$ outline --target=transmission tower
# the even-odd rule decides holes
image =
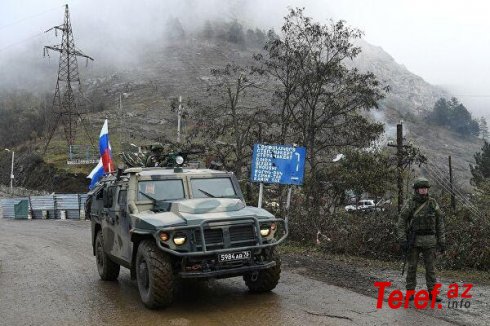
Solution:
[[[58,45],[44,47],[44,55],[49,54],[49,50],[55,51],[60,53],[59,67],[57,81],[53,101],[53,112],[55,115],[53,122],[49,128],[47,141],[45,145],[43,153],[45,153],[54,134],[57,129],[59,124],[62,123],[64,129],[65,137],[69,146],[73,145],[75,140],[76,128],[78,122],[84,123],[81,107],[82,105],[81,98],[84,98],[82,91],[78,68],[77,57],[83,57],[87,60],[95,60],[76,48],[75,45],[70,19],[68,5],[65,5],[64,23],[47,30],[46,32],[54,30],[57,37],[57,31],[62,31],[62,42]],[[78,90],[78,94],[75,94],[73,85]]]

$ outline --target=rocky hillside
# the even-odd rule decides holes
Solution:
[[[231,43],[221,39],[202,39],[197,36],[187,35],[185,40],[169,41],[148,47],[128,64],[96,65],[87,70],[80,64],[80,69],[86,95],[93,103],[92,112],[87,117],[93,139],[98,134],[104,118],[109,118],[112,143],[114,152],[119,152],[122,142],[139,144],[176,138],[176,114],[172,107],[178,97],[182,96],[189,116],[185,123],[192,124],[192,106],[189,101],[205,101],[206,88],[211,68],[219,67],[229,62],[245,65],[253,63],[252,54],[262,50],[256,45]],[[380,112],[373,117],[385,122],[388,136],[393,136],[394,125],[401,119],[405,121],[406,138],[422,148],[427,155],[436,162],[447,163],[447,155],[452,155],[460,179],[469,180],[468,162],[472,162],[473,153],[479,150],[480,145],[476,139],[461,139],[455,134],[427,125],[423,120],[424,112],[431,109],[436,100],[441,97],[451,97],[448,93],[427,83],[420,77],[411,73],[381,48],[360,41],[363,51],[354,62],[346,63],[363,71],[373,71],[383,83],[390,86],[391,91],[380,105]],[[56,152],[60,149],[56,147],[49,150],[47,162],[63,164],[64,159]],[[46,85],[52,84],[53,76],[44,75],[45,83],[39,89],[46,90]],[[79,130],[80,142],[87,142],[87,137]],[[60,144],[63,136],[61,129],[55,138]],[[107,62],[107,58],[102,58],[101,62]],[[122,106],[118,106],[120,97]]]
[[[386,52],[380,47],[374,46],[364,41],[360,41],[358,45],[362,47],[362,53],[354,60],[353,65],[363,71],[370,71],[377,75],[381,80],[390,86],[390,92],[383,103],[387,106],[396,110],[402,113],[410,112],[416,114],[420,114],[432,109],[435,102],[442,97],[448,98],[452,96],[445,91],[428,83],[418,76],[407,70],[404,66],[399,64]]]

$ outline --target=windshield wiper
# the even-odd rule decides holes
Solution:
[[[157,202],[161,200],[159,200],[145,193],[146,192],[139,191],[140,193],[151,200],[155,203],[157,203]]]
[[[152,200],[154,207],[152,211],[156,212],[169,211],[171,205],[170,204],[167,200],[161,199],[157,199],[141,191],[139,191],[140,193],[151,200]]]
[[[213,198],[215,198],[218,197],[208,192],[201,189],[198,189],[199,191],[203,193],[207,196]]]
[[[221,196],[217,196],[210,193],[204,190],[200,189],[198,189],[199,191],[203,193],[207,196],[213,198],[239,198],[235,195],[230,195],[226,196],[226,195]]]

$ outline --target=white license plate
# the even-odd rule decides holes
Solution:
[[[251,251],[239,251],[241,252],[236,252],[219,254],[218,257],[219,262],[234,261],[242,260],[246,260],[251,258]]]

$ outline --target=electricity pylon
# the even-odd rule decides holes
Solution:
[[[60,122],[63,124],[65,136],[69,146],[74,145],[76,131],[76,127],[79,121],[83,123],[81,106],[82,106],[81,98],[84,98],[82,92],[77,60],[78,56],[83,57],[89,60],[93,61],[94,59],[76,48],[75,45],[70,19],[68,5],[65,6],[64,24],[56,26],[46,31],[47,32],[54,30],[57,37],[57,31],[62,31],[62,42],[58,45],[44,47],[44,55],[49,54],[49,50],[59,52],[60,56],[58,74],[55,92],[53,100],[53,112],[55,115],[53,123],[49,128],[47,141],[45,145],[43,153],[45,153],[54,134]],[[73,83],[78,90],[77,96],[74,92]]]

